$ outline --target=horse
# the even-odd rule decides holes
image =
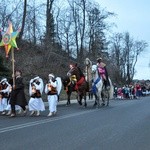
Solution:
[[[66,106],[70,105],[71,104],[70,101],[71,96],[72,92],[76,92],[75,88],[75,84],[73,83],[69,77],[70,76],[64,76],[66,77],[62,78],[62,82],[64,87],[65,92],[66,90],[67,97],[67,101]]]
[[[99,105],[98,106],[99,108],[100,104],[100,99],[102,102],[102,104],[100,105],[104,106],[105,104],[106,98],[107,100],[107,107],[109,104],[109,99],[112,99],[113,97],[113,91],[114,89],[111,81],[109,77],[110,87],[111,88],[107,89],[105,87],[103,81],[99,74],[98,70],[97,65],[92,65],[92,63],[90,59],[88,58],[86,58],[84,62],[84,63],[86,66],[86,78],[89,83],[90,87],[91,90],[92,88],[92,93],[94,94],[95,98],[95,102],[93,106]]]
[[[105,104],[106,99],[107,99],[107,103],[106,106],[109,106],[109,100],[113,98],[114,89],[110,78],[108,76],[108,79],[110,84],[109,88],[106,88],[105,86],[102,78],[99,74],[97,65],[92,65],[92,69],[93,81],[93,85],[92,87],[95,94],[97,94],[98,97],[97,102],[98,107],[100,106],[100,101],[102,101],[102,104],[101,105],[104,106]]]
[[[83,74],[79,67],[75,66],[77,67],[73,67],[75,68],[69,70],[67,74],[69,75],[71,80],[74,82],[75,82],[75,89],[77,93],[77,99],[79,104],[82,105],[82,99],[84,99],[84,107],[87,107],[86,97],[86,93],[89,91],[88,87],[88,83],[87,83]]]

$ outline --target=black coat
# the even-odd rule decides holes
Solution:
[[[15,89],[12,90],[10,98],[10,104],[14,105],[25,106],[27,105],[27,102],[25,96],[24,89],[23,78],[22,77],[18,77],[17,79],[16,77],[15,84]]]

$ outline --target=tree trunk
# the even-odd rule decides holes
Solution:
[[[21,30],[19,36],[19,41],[21,41],[23,35],[25,23],[26,15],[27,4],[27,0],[24,0],[24,9],[23,14],[22,25]]]

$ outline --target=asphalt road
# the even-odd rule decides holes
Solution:
[[[86,108],[81,107],[76,103],[68,107],[64,105],[58,105],[58,112],[57,116],[51,118],[47,117],[48,111],[42,112],[41,117],[19,116],[14,118],[10,118],[5,116],[0,116],[0,150],[150,150],[150,97],[146,97],[136,100],[110,100],[110,106],[97,109],[92,107],[93,103],[94,102],[88,101],[88,107]]]

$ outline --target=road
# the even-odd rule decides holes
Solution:
[[[20,116],[14,118],[10,118],[5,116],[0,116],[0,150],[150,150],[150,97],[144,97],[137,100],[110,100],[110,106],[96,109],[92,107],[93,103],[94,102],[88,101],[88,107],[86,108],[81,107],[76,103],[75,103],[68,107],[64,105],[58,105],[58,112],[57,116],[51,118],[47,117],[48,111],[42,112],[41,117]]]

